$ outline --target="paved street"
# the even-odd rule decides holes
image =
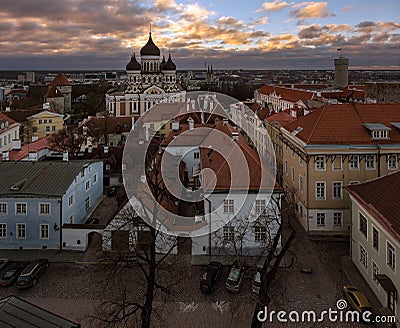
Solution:
[[[70,319],[82,323],[82,327],[99,327],[99,322],[92,317],[99,317],[99,309],[105,301],[120,301],[125,291],[128,300],[143,302],[143,283],[139,269],[136,265],[129,266],[106,264],[95,264],[92,253],[62,253],[49,254],[53,261],[36,286],[28,290],[19,291],[14,286],[0,289],[0,298],[12,294],[24,298]],[[223,277],[216,291],[210,295],[202,293],[199,289],[199,282],[204,271],[204,266],[190,266],[186,256],[178,265],[166,266],[160,273],[160,282],[165,286],[170,285],[170,295],[157,292],[155,305],[154,327],[249,327],[255,303],[255,299],[251,292],[251,286],[254,272],[251,268],[247,271],[240,294],[230,294],[223,286],[229,270],[225,267]],[[277,278],[272,288],[270,310],[300,311],[313,310],[318,313],[329,308],[336,310],[336,302],[343,297],[341,290],[342,286],[349,283],[341,268],[341,257],[347,254],[347,241],[312,241],[300,232],[296,236],[285,262],[286,267],[279,269]],[[299,327],[338,327],[337,322],[295,324]],[[37,252],[16,252],[19,257],[31,258],[47,255],[41,251]],[[340,323],[340,327],[361,327],[361,324]],[[291,325],[274,322],[267,327],[285,327]],[[300,268],[312,268],[312,274],[301,273]],[[13,252],[0,252],[0,257],[8,256],[12,257]]]

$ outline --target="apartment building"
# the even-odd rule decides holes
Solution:
[[[349,234],[351,222],[350,217],[350,199],[343,191],[343,186],[355,184],[391,173],[399,169],[400,140],[400,104],[395,102],[390,104],[356,104],[328,105],[294,121],[281,129],[283,146],[283,185],[285,189],[294,191],[296,201],[297,216],[305,229],[309,234]]]
[[[400,287],[399,261],[400,249],[400,222],[399,218],[400,206],[399,198],[400,190],[400,171],[392,174],[357,185],[345,187],[351,198],[351,256],[352,260],[383,306],[380,313],[388,315],[396,315],[397,325],[400,321],[400,305],[397,298],[397,294]]]

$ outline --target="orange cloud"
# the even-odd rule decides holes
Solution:
[[[290,6],[290,4],[286,2],[282,2],[282,0],[275,0],[272,2],[267,2],[267,1],[262,4],[262,8],[257,10],[257,12],[268,11],[272,12],[281,10],[285,8]]]
[[[323,18],[329,16],[334,16],[336,15],[331,12],[327,9],[328,2],[302,2],[292,6],[292,9],[289,14],[290,15],[295,18],[299,19],[318,18]]]

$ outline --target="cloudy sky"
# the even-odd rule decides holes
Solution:
[[[163,52],[168,53],[169,49],[178,69],[203,69],[206,63],[218,69],[333,69],[333,57],[338,56],[338,48],[342,49],[343,55],[349,58],[351,68],[375,69],[380,68],[400,69],[400,0],[356,0],[300,1],[280,0],[268,1],[246,0],[63,0],[1,0],[0,11],[0,70],[51,69],[59,70],[76,69],[123,70],[134,48],[137,54],[147,40],[151,22],[153,39]]]

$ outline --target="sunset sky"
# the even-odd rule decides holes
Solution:
[[[374,0],[287,1],[282,0],[268,1],[249,0],[245,1],[212,0],[141,0],[1,0],[0,11],[0,70],[48,69],[61,70],[73,69],[123,70],[134,48],[137,53],[147,40],[151,22],[153,41],[167,54],[169,49],[178,69],[203,69],[206,63],[218,69],[333,69],[333,57],[339,56],[337,49],[341,48],[344,56],[350,58],[350,68],[383,69],[400,69],[400,0]]]

